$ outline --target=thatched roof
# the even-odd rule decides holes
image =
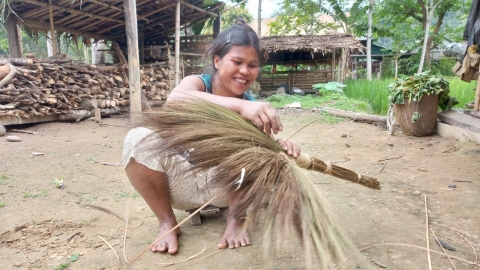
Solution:
[[[52,0],[53,22],[57,31],[70,33],[79,36],[90,38],[111,40],[115,39],[119,42],[125,42],[126,34],[124,4],[124,0]],[[163,42],[158,39],[175,33],[176,0],[136,0],[138,34],[143,33],[145,42]],[[0,12],[5,19],[15,20],[19,24],[23,25],[32,30],[50,30],[49,0],[0,0]],[[191,25],[195,23],[204,21],[214,16],[216,11],[224,4],[219,2],[209,7],[203,5],[204,0],[181,0],[181,25]]]
[[[285,62],[300,62],[325,58],[335,50],[341,49],[345,49],[349,51],[358,50],[364,51],[365,47],[353,36],[340,33],[333,32],[323,35],[304,35],[282,36],[267,36],[261,38],[262,46],[262,55],[264,62],[279,62],[283,60]]]

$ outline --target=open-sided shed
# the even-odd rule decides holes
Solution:
[[[32,32],[49,32],[54,37],[62,33],[69,33],[73,38],[81,36],[85,42],[102,40],[111,41],[117,58],[128,71],[128,81],[127,85],[131,112],[141,112],[141,82],[140,71],[144,53],[149,51],[143,45],[156,46],[174,45],[175,65],[174,81],[176,85],[180,78],[180,48],[188,47],[186,43],[195,41],[195,38],[187,37],[180,38],[180,30],[213,17],[218,17],[219,10],[223,6],[223,2],[215,2],[207,7],[202,0],[60,0],[0,0],[0,20],[7,28],[10,58],[19,60],[22,56],[17,25],[21,25]],[[30,74],[21,76],[36,74],[38,80],[33,90],[27,89],[19,89],[18,85],[10,84],[12,89],[5,90],[23,97],[35,93],[40,96],[42,102],[49,99],[43,96],[46,92],[51,95],[63,93],[76,94],[79,87],[86,91],[87,85],[85,81],[86,74],[90,77],[97,73],[86,70],[82,71],[83,81],[74,73],[70,76],[74,70],[78,70],[78,66],[61,67],[63,74],[54,73],[60,79],[68,77],[69,83],[61,88],[54,86],[50,89],[45,89],[43,79],[40,79],[38,73],[44,68],[22,69]],[[90,82],[95,81],[100,91],[109,90],[120,86],[116,76],[109,74],[112,87],[106,86],[93,78]],[[12,97],[10,106],[4,106],[3,111],[13,106],[20,106],[22,102],[29,102],[24,99],[17,102],[18,96]],[[66,104],[63,108],[80,108],[80,101],[73,104]],[[20,121],[23,123],[41,121],[37,117]],[[33,63],[38,67],[52,64],[39,61]],[[96,91],[88,91],[88,95],[93,101],[96,97],[92,94]],[[154,77],[156,71],[150,67],[149,74]],[[214,29],[219,29],[219,20],[215,20]],[[51,121],[53,116],[43,118]],[[56,53],[54,42],[52,53]],[[81,68],[88,69],[92,67],[85,66]],[[31,59],[23,62],[32,63]],[[17,84],[22,78],[16,80]]]
[[[271,72],[262,72],[257,81],[261,84],[262,90],[275,90],[281,84],[288,84],[290,88],[297,87],[303,90],[307,90],[312,89],[312,84],[337,80],[342,82],[346,75],[348,59],[348,55],[355,50],[365,50],[364,46],[353,36],[340,33],[333,32],[323,35],[305,35],[283,36],[270,36],[261,38],[262,46],[261,60],[262,65],[272,66]],[[285,71],[279,70],[281,65]]]

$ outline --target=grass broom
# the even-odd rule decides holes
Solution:
[[[329,263],[339,262],[355,248],[335,223],[327,205],[312,182],[308,179],[300,167],[320,171],[379,190],[379,184],[374,178],[359,175],[354,172],[305,155],[295,161],[287,157],[278,143],[237,114],[223,107],[202,99],[194,98],[170,102],[159,111],[151,115],[149,123],[163,140],[151,151],[171,154],[188,153],[187,159],[192,165],[192,171],[204,172],[216,166],[216,173],[208,186],[219,188],[229,194],[236,192],[242,194],[240,205],[246,209],[249,208],[249,217],[244,224],[245,228],[252,227],[258,220],[263,220],[264,236],[264,247],[269,247],[274,238],[279,245],[295,231],[302,241],[306,251],[307,267],[311,268],[311,250],[326,269]],[[246,172],[242,182],[238,181],[242,168]]]

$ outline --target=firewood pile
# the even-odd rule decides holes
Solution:
[[[76,64],[73,60],[64,58],[58,59],[12,58],[0,59],[0,115],[10,115],[21,118],[30,118],[34,116],[41,116],[55,114],[70,114],[76,110],[85,110],[89,112],[100,107],[102,111],[109,111],[113,112],[129,105],[129,92],[128,71],[125,65],[100,66],[96,65]],[[141,67],[141,74],[142,102],[152,102],[165,100],[170,90],[169,66],[157,64],[149,64]]]

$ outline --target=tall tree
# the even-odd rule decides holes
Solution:
[[[374,26],[375,25],[377,35],[384,36],[394,37],[397,44],[404,44],[409,41],[407,46],[412,47],[415,43],[418,49],[419,41],[424,44],[424,61],[426,65],[431,66],[431,51],[439,40],[441,36],[445,35],[442,25],[445,17],[447,13],[457,11],[465,7],[463,1],[453,0],[383,0],[377,7]],[[434,1],[432,5],[425,1]]]
[[[257,33],[260,38],[261,35],[261,19],[262,21],[261,17],[262,5],[262,0],[258,0],[258,12],[257,21],[258,25],[257,29]]]
[[[276,21],[270,24],[271,28],[271,34],[313,33],[313,34],[325,31],[342,29],[346,34],[364,35],[367,29],[366,20],[366,13],[368,6],[364,0],[355,0],[351,1],[345,0],[324,0],[320,1],[310,0],[283,0],[282,7],[283,12],[278,13]],[[322,13],[332,16],[337,24],[320,22],[319,17]]]
[[[443,0],[439,0],[436,2],[433,0],[428,0],[428,5],[426,2],[425,9],[425,14],[426,18],[424,36],[423,40],[422,53],[417,73],[421,73],[423,69],[424,62],[428,43],[429,37],[429,31],[431,22],[434,15],[434,12],[436,8]]]
[[[368,21],[367,42],[367,80],[371,81],[372,79],[372,68],[371,49],[372,29],[373,7],[374,9],[375,0],[369,0],[368,15]]]

